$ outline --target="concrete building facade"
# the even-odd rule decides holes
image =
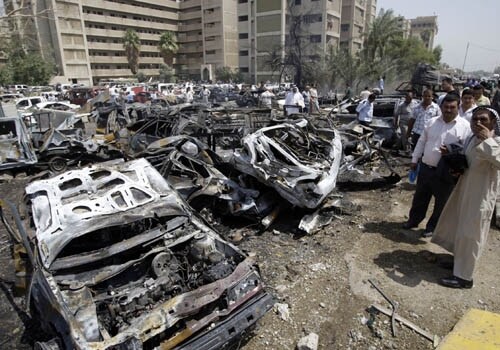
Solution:
[[[362,35],[375,16],[377,0],[167,0],[160,2],[149,0],[47,0],[36,2],[35,12],[51,10],[51,15],[35,19],[33,24],[40,50],[46,58],[50,58],[57,64],[58,74],[55,81],[62,83],[81,83],[89,85],[108,79],[132,77],[122,41],[125,31],[130,28],[137,32],[141,41],[141,51],[138,71],[147,76],[158,76],[160,67],[164,63],[158,49],[159,40],[162,33],[168,31],[175,33],[179,49],[173,60],[176,75],[181,79],[210,80],[215,78],[215,70],[219,67],[229,67],[246,75],[249,81],[278,80],[280,75],[270,62],[270,58],[283,59],[290,40],[290,29],[298,17],[300,24],[300,40],[305,56],[313,60],[332,48],[346,47],[355,52],[362,47]]]
[[[343,0],[342,3],[341,22],[340,41],[340,47],[346,49],[350,52],[355,53],[362,49],[364,37],[363,36],[368,29],[370,24],[376,16],[376,0]]]
[[[240,71],[248,76],[250,80],[256,82],[260,81],[285,79],[284,72],[280,72],[272,63],[281,61],[285,58],[287,47],[291,46],[290,37],[290,31],[295,23],[300,23],[296,32],[300,38],[300,45],[306,58],[308,57],[312,59],[325,52],[331,47],[337,48],[340,38],[340,28],[341,0],[260,0],[250,1],[240,0],[238,9],[239,53],[239,63]]]
[[[421,16],[423,17],[418,17],[409,20],[411,29],[410,30],[410,34],[411,36],[420,38],[424,43],[428,50],[432,50],[434,46],[434,39],[438,32],[437,16]]]
[[[236,69],[238,65],[238,35],[236,31],[237,0],[191,0],[179,1],[171,0],[160,2],[149,0],[48,0],[37,4],[53,10],[51,18],[37,18],[35,24],[41,51],[45,57],[51,56],[58,66],[58,82],[91,84],[102,80],[132,76],[123,46],[122,39],[127,29],[132,27],[138,34],[141,41],[141,50],[138,70],[147,76],[158,76],[159,69],[164,62],[158,50],[160,35],[167,31],[174,32],[177,38],[179,49],[173,63],[176,72],[182,79],[199,79],[203,74],[205,79],[212,79],[216,67],[227,66]]]

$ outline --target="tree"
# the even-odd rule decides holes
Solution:
[[[142,72],[138,71],[135,75],[139,83],[142,83],[146,81],[147,79],[146,75]]]
[[[216,68],[215,73],[216,80],[224,82],[239,82],[244,80],[243,74],[238,70],[233,70],[229,67],[225,66],[224,67],[220,67]]]
[[[163,33],[160,37],[160,39],[158,47],[161,54],[163,58],[165,64],[172,65],[173,61],[173,56],[178,50],[178,45],[176,41],[175,36],[173,32],[168,31]]]
[[[442,49],[441,45],[437,45],[432,51],[434,58],[436,62],[440,62],[442,57],[442,53],[443,49]]]
[[[362,61],[359,55],[353,55],[346,49],[340,49],[336,50],[332,48],[327,58],[328,62],[327,64],[330,69],[330,84],[335,86],[337,82],[342,81],[346,84],[356,87],[360,83],[364,76],[364,69]]]
[[[295,84],[301,86],[312,78],[306,74],[313,71],[319,55],[312,49],[316,46],[311,43],[309,30],[307,29],[309,16],[317,16],[317,14],[305,13],[297,8],[294,0],[287,0],[288,11],[287,20],[287,32],[286,41],[284,47],[278,46],[272,47],[264,59],[264,64],[272,69],[273,73],[279,70],[280,74],[280,81],[283,74],[292,75]]]
[[[13,45],[7,49],[7,61],[5,66],[0,69],[0,84],[4,85],[21,83],[28,85],[47,85],[55,70],[54,64],[43,59],[38,53],[34,52],[26,53],[22,46],[15,46]]]
[[[160,65],[159,74],[159,80],[164,83],[168,83],[175,82],[174,72],[172,68],[169,66],[165,64],[161,64],[163,65]]]
[[[131,28],[127,29],[123,38],[123,45],[129,65],[130,69],[133,74],[137,74],[139,66],[140,51],[141,47],[140,39],[136,31],[135,31]]]
[[[364,47],[362,53],[363,58],[369,61],[373,61],[377,59],[382,58],[385,56],[388,49],[394,42],[394,41],[403,37],[403,32],[399,25],[399,17],[395,17],[392,10],[385,11],[382,9],[377,17],[372,22],[366,35],[365,34]]]

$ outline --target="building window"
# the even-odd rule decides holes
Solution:
[[[238,21],[241,22],[248,21],[248,16],[246,15],[244,16],[240,16],[238,17]]]
[[[248,56],[248,50],[240,50],[239,52],[239,56]]]
[[[206,53],[206,55],[215,55],[216,51],[214,50],[207,50]]]
[[[295,0],[295,5],[301,5],[301,0]]]
[[[239,39],[248,39],[248,33],[240,33],[239,35]]]
[[[238,2],[239,4],[243,4],[249,2],[246,0],[239,0]]]
[[[344,32],[348,32],[350,27],[350,25],[348,24],[341,24],[341,31]]]
[[[311,14],[309,15],[304,15],[303,18],[304,22],[307,23],[314,23],[321,22],[322,20],[322,14]]]
[[[247,73],[249,72],[249,68],[247,67],[242,67],[238,70],[243,73]]]
[[[315,43],[320,43],[321,41],[321,35],[311,35],[310,38],[310,42]]]

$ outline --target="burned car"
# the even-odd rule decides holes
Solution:
[[[38,160],[28,131],[21,117],[20,118],[11,106],[4,106],[0,110],[0,171],[21,168],[27,168],[36,164]]]
[[[311,122],[305,119],[290,120],[278,125],[263,128],[247,136],[242,139],[243,149],[235,152],[233,160],[235,168],[244,173],[254,177],[259,181],[276,190],[282,197],[295,206],[312,209],[317,208],[322,202],[334,189],[342,156],[342,146],[339,134],[335,129],[315,127]]]
[[[258,269],[253,260],[222,239],[201,220],[144,158],[128,162],[112,161],[95,165],[84,169],[71,171],[50,179],[33,182],[26,187],[26,206],[19,215],[12,207],[19,232],[23,239],[33,267],[29,296],[32,316],[40,321],[43,330],[52,336],[52,340],[36,343],[39,349],[191,349],[221,349],[237,339],[272,307],[272,297],[264,291]]]

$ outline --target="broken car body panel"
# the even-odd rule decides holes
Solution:
[[[161,347],[162,349],[183,348],[182,343],[193,336],[213,337],[207,327],[220,321],[236,323],[230,328],[247,329],[272,306],[271,297],[265,293],[255,263],[222,239],[199,219],[156,170],[144,158],[129,162],[111,161],[80,170],[70,171],[50,179],[33,182],[25,189],[32,206],[32,227],[30,236],[36,247],[37,265],[34,269],[31,290],[32,305],[43,326],[55,331],[65,349],[135,349]],[[239,314],[250,315],[244,319],[234,316]]]
[[[16,110],[5,105],[2,108],[0,122],[0,170],[4,170],[32,165],[37,163],[37,158],[27,129],[21,117],[18,116]]]
[[[242,140],[244,147],[242,151],[236,151],[233,159],[234,165],[238,170],[254,177],[265,184],[272,187],[284,198],[294,205],[301,207],[314,209],[319,206],[335,187],[342,155],[342,145],[337,131],[332,129],[316,129],[307,119],[302,119],[295,122],[289,122],[261,129],[254,133],[247,136]]]

